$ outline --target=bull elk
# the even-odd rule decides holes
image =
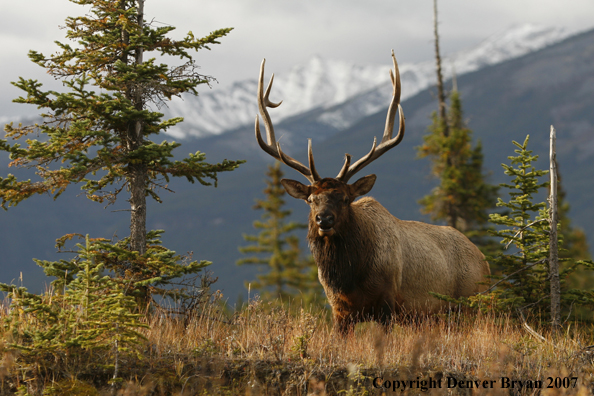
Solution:
[[[381,204],[371,197],[356,198],[366,194],[372,189],[376,179],[374,174],[363,177],[351,184],[346,184],[352,176],[402,141],[405,127],[404,118],[400,104],[401,85],[397,62],[392,50],[394,73],[390,70],[393,92],[382,140],[378,146],[375,138],[369,153],[351,165],[351,155],[346,154],[344,165],[336,178],[321,178],[315,169],[311,138],[308,143],[308,167],[283,152],[275,137],[273,125],[267,109],[281,105],[268,100],[274,77],[273,74],[265,92],[263,86],[265,59],[261,64],[258,88],[258,107],[265,124],[267,143],[263,141],[260,131],[258,115],[255,124],[256,138],[261,148],[268,154],[299,172],[309,180],[310,186],[294,180],[282,179],[282,184],[290,196],[306,201],[310,207],[307,239],[318,268],[319,279],[324,288],[332,309],[334,324],[340,333],[349,333],[358,321],[374,320],[387,325],[394,314],[409,313],[431,314],[441,310],[448,303],[429,295],[433,292],[454,297],[469,296],[487,288],[481,284],[490,273],[489,266],[480,250],[462,234],[454,228],[398,219],[389,213]],[[392,137],[396,112],[399,112],[399,130],[396,137]]]

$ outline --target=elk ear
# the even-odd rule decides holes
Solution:
[[[364,195],[368,193],[373,187],[376,180],[376,175],[372,174],[361,178],[354,183],[348,186],[350,187],[351,199],[355,199],[356,197]]]
[[[293,197],[299,199],[307,200],[310,194],[310,186],[305,185],[297,181],[289,179],[281,179],[281,183],[284,187],[288,194]]]

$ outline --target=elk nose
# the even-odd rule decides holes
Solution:
[[[334,217],[331,213],[327,215],[316,215],[316,222],[318,226],[324,229],[326,229],[331,228],[334,224]]]

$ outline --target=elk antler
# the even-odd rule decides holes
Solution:
[[[311,140],[309,138],[308,147],[308,154],[309,168],[303,165],[303,164],[282,152],[280,145],[276,140],[272,123],[267,107],[274,108],[278,107],[283,102],[274,103],[269,100],[269,96],[273,82],[274,74],[272,76],[264,94],[263,82],[265,63],[265,59],[263,59],[260,70],[258,86],[258,105],[260,114],[263,118],[267,136],[268,145],[262,140],[259,124],[259,117],[256,115],[255,126],[255,132],[258,143],[264,151],[273,157],[301,173],[309,180],[311,184],[321,179],[315,169]]]
[[[376,146],[377,141],[375,137],[370,152],[352,165],[350,165],[351,157],[348,153],[345,156],[345,162],[341,170],[336,178],[346,183],[353,175],[386,152],[400,143],[404,137],[405,123],[403,112],[400,104],[401,86],[399,70],[393,49],[392,55],[395,72],[390,71],[390,75],[393,87],[393,96],[388,110],[383,138],[380,144]],[[399,130],[396,137],[392,139],[396,110],[399,110]]]

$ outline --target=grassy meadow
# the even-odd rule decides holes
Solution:
[[[590,395],[594,387],[594,343],[591,325],[565,324],[564,333],[554,338],[546,328],[534,324],[528,328],[515,318],[491,314],[455,312],[425,319],[404,319],[394,323],[388,332],[375,323],[361,323],[350,337],[342,338],[333,333],[328,311],[281,307],[277,302],[268,303],[253,299],[241,310],[229,315],[216,300],[195,316],[177,318],[156,314],[145,320],[148,327],[140,330],[147,340],[118,354],[118,377],[114,382],[115,357],[114,348],[84,350],[79,348],[49,353],[20,352],[10,346],[11,336],[6,332],[2,335],[0,373],[0,395],[319,395],[412,395],[423,394],[450,395]],[[3,320],[9,309],[6,303],[2,310]],[[23,325],[30,319],[23,315]]]

